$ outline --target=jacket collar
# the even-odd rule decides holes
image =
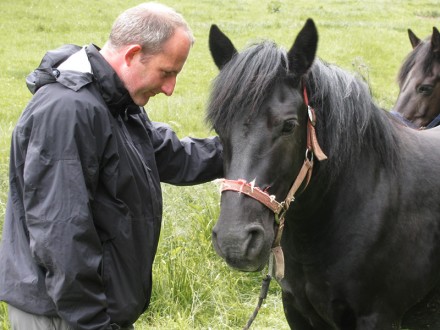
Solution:
[[[103,98],[111,112],[115,116],[126,112],[133,113],[139,113],[140,111],[139,107],[134,103],[123,83],[110,65],[99,52],[100,49],[95,45],[90,44],[85,50],[91,65],[92,72],[95,79],[99,86]]]

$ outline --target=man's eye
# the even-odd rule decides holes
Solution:
[[[174,72],[172,71],[162,71],[163,76],[166,77],[172,77],[174,74]]]

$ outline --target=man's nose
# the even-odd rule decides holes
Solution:
[[[176,84],[176,77],[172,77],[168,79],[167,80],[162,86],[162,91],[165,95],[170,96],[172,95]]]

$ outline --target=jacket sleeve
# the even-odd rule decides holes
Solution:
[[[27,146],[24,168],[24,203],[32,255],[45,274],[47,292],[52,299],[60,316],[75,329],[110,329],[110,319],[106,311],[106,297],[99,272],[102,256],[101,243],[94,225],[90,204],[99,171],[99,156],[105,142],[102,137],[109,133],[104,131],[101,124],[106,118],[94,118],[94,109],[64,97],[55,97],[57,91],[52,91],[50,96],[37,98],[33,103],[34,110],[28,120],[28,128],[31,132]],[[42,89],[39,93],[48,92]]]
[[[223,149],[218,137],[201,138],[194,138],[186,137],[180,140],[173,130],[166,124],[154,122],[149,122],[152,140],[155,152],[155,157],[161,182],[164,182],[177,185],[186,185],[202,183],[219,178],[223,176],[223,162],[222,151]]]

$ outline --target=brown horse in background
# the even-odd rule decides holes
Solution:
[[[440,124],[440,34],[437,28],[433,27],[433,34],[424,40],[419,39],[409,28],[408,33],[413,50],[409,53],[400,70],[398,77],[400,92],[392,113],[401,119],[407,126],[420,129],[436,127]]]

